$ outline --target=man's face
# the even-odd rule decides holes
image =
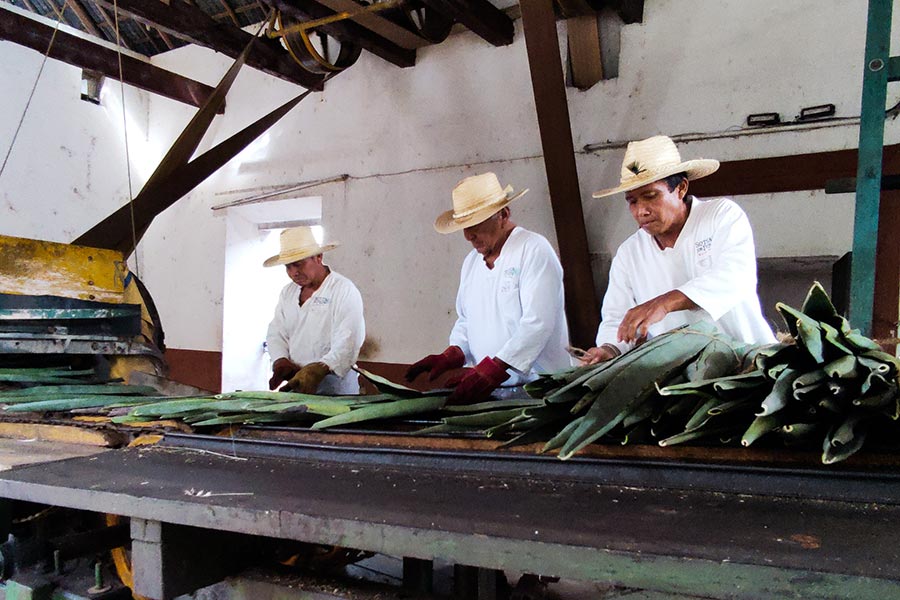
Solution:
[[[504,235],[502,223],[504,212],[508,215],[505,208],[486,220],[476,225],[464,229],[464,235],[466,240],[470,242],[476,251],[484,256],[489,255],[502,239]]]
[[[286,265],[286,270],[288,275],[293,282],[302,287],[307,285],[316,280],[321,273],[322,265],[322,256],[318,255],[305,258]]]
[[[625,193],[630,212],[639,226],[646,232],[654,237],[679,232],[685,223],[687,216],[687,206],[683,201],[687,188],[683,182],[671,192],[665,181],[657,181]]]

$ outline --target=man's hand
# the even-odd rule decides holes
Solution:
[[[447,400],[447,404],[473,404],[487,399],[496,388],[510,377],[507,371],[508,365],[496,358],[486,357],[462,378]]]
[[[604,344],[599,347],[595,347],[588,349],[580,359],[580,363],[582,366],[586,366],[598,364],[614,358],[620,354],[619,349],[610,344]]]
[[[668,313],[680,310],[686,310],[698,308],[698,306],[679,290],[673,290],[634,307],[627,312],[622,320],[618,329],[618,341],[630,343],[640,342],[647,337],[650,326],[662,320]]]
[[[269,381],[269,389],[274,390],[283,382],[287,381],[297,373],[301,367],[287,358],[284,357],[277,359],[273,365],[273,374]]]
[[[322,362],[314,362],[308,364],[303,367],[291,378],[283,389],[283,391],[290,391],[307,394],[315,394],[319,385],[325,377],[330,371],[329,366]]]
[[[429,355],[415,363],[406,371],[405,378],[407,382],[411,382],[419,375],[426,372],[430,372],[429,381],[433,381],[443,373],[452,369],[462,367],[465,363],[465,356],[461,348],[457,346],[450,346],[443,353]]]

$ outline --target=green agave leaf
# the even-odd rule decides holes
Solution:
[[[335,426],[381,419],[393,418],[426,413],[441,409],[446,404],[446,396],[431,397],[409,398],[390,402],[373,404],[356,409],[344,414],[338,415],[315,423],[310,427],[314,429],[322,429]]]
[[[839,316],[826,291],[820,283],[816,280],[811,287],[801,307],[800,312],[817,321],[824,321],[831,322]]]
[[[785,423],[785,416],[781,414],[777,413],[772,415],[757,416],[744,433],[741,440],[742,446],[747,447],[766,434],[782,427]]]
[[[761,410],[755,414],[758,416],[763,416],[770,415],[786,407],[790,399],[793,398],[793,383],[799,377],[801,373],[795,369],[785,368],[775,381],[771,391],[763,400],[761,404]]]
[[[858,362],[856,356],[844,356],[827,364],[823,367],[825,371],[830,378],[845,379],[853,379],[859,375],[857,368]]]
[[[129,396],[101,395],[83,395],[60,399],[33,401],[23,402],[6,406],[3,410],[11,413],[20,412],[65,411],[76,409],[106,407],[133,398]],[[151,398],[145,397],[146,400],[158,400],[162,397]]]
[[[634,404],[655,391],[657,381],[668,379],[676,371],[695,358],[711,340],[708,332],[683,329],[676,335],[671,335],[666,342],[656,347],[655,351],[646,353],[625,365],[603,390],[585,415],[585,419],[578,430],[574,432],[560,452],[560,458],[564,460],[570,457],[576,452],[606,434],[626,416]]]
[[[849,443],[834,443],[834,435],[837,431],[839,427],[835,427],[826,435],[823,441],[823,447],[822,460],[823,464],[833,464],[847,459],[861,449],[866,437],[866,430],[860,431],[853,436]]]
[[[383,377],[370,372],[354,364],[353,369],[364,376],[368,380],[380,391],[384,393],[403,398],[417,398],[441,396],[447,396],[451,390],[443,389],[424,392],[391,381]]]
[[[729,436],[729,437],[740,433],[739,429],[732,425],[714,428],[700,429],[682,432],[659,441],[659,446],[666,447],[700,439],[707,438]]]
[[[584,420],[584,415],[573,420],[569,423],[552,438],[548,441],[542,449],[540,453],[544,453],[559,449],[565,444],[573,432],[578,429]]]
[[[161,392],[150,386],[145,386],[118,384],[75,384],[48,386],[37,386],[19,389],[0,391],[0,403],[11,403],[10,397],[30,397],[39,396],[45,399],[52,399],[48,396],[103,395],[107,394],[116,395],[132,395],[161,396]]]
[[[514,408],[511,409],[445,417],[441,419],[444,424],[456,426],[461,426],[479,429],[485,429],[504,424],[517,417],[524,417],[524,408]]]
[[[882,391],[865,395],[853,400],[852,404],[858,407],[872,409],[878,409],[893,405],[898,397],[898,387],[896,383],[892,382]]]

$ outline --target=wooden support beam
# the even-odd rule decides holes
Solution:
[[[389,62],[400,67],[410,67],[415,65],[416,51],[403,48],[365,28],[359,24],[349,20],[343,20],[318,27],[317,30],[325,33],[343,43],[353,43]],[[272,0],[271,5],[288,15],[300,20],[318,19],[335,15],[334,11],[315,0]]]
[[[588,89],[603,79],[603,72],[599,27],[596,12],[585,16],[572,17],[567,20],[567,36],[570,65],[573,85],[577,88],[583,90]]]
[[[896,233],[900,228],[900,191],[882,191],[879,208],[879,223],[876,246],[875,267],[875,282],[872,324],[872,336],[879,340],[895,340],[898,336],[898,319],[900,319],[900,269],[900,246],[897,242]],[[885,344],[889,350],[896,350],[897,343],[893,342]]]
[[[707,177],[690,183],[690,193],[703,197],[772,193],[824,189],[828,180],[856,177],[858,154],[857,149],[722,162],[718,171]],[[885,174],[900,174],[900,144],[884,146],[883,170]]]
[[[563,268],[567,315],[571,342],[580,347],[593,347],[599,321],[599,307],[594,286],[569,116],[565,84],[559,50],[555,17],[552,0],[526,0],[520,4],[533,90],[557,239]]]
[[[142,23],[194,44],[210,48],[233,58],[238,57],[253,35],[233,26],[217,23],[198,8],[182,0],[171,0],[168,6],[156,0],[117,0],[118,12]],[[309,89],[322,89],[323,76],[310,73],[299,66],[280,45],[276,40],[260,39],[246,65]],[[113,0],[96,0],[98,5],[115,10]]]
[[[122,55],[124,82],[143,90],[199,107],[213,91],[211,87],[127,55]],[[114,79],[119,80],[118,53],[114,50],[59,30],[49,53],[50,57],[77,67],[94,70]],[[25,46],[44,54],[47,50],[54,28],[10,10],[2,9],[0,13],[0,38]]]
[[[514,36],[514,28],[512,20],[502,11],[486,0],[423,0],[423,3],[431,8],[448,16],[461,23],[488,42],[496,46],[501,46],[511,44]]]

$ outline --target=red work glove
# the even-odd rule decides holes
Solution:
[[[496,359],[487,356],[473,369],[465,375],[448,398],[446,404],[473,404],[487,399],[496,388],[510,377],[505,367]]]
[[[457,346],[449,346],[443,353],[429,355],[415,363],[408,369],[405,375],[406,382],[410,382],[423,372],[430,372],[429,381],[433,381],[443,373],[452,369],[462,367],[465,363],[465,356],[461,348]]]
[[[273,374],[269,381],[269,389],[274,390],[283,382],[289,380],[302,368],[288,359],[283,357],[276,360],[273,366]]]

